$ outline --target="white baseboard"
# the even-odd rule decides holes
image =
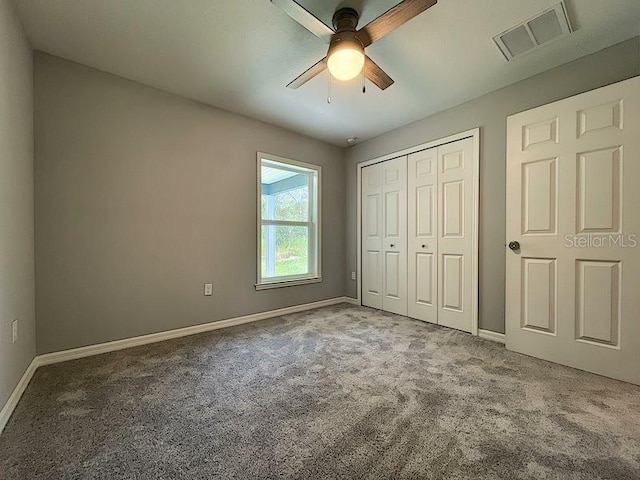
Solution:
[[[335,298],[268,311],[209,323],[130,338],[36,356],[32,361],[0,413],[0,435],[38,367],[82,358],[134,347],[192,335],[249,323],[280,316],[343,303],[358,304],[357,300],[350,297],[337,297]]]
[[[219,321],[151,334],[114,341],[46,354],[39,356],[39,365],[43,366],[110,352],[182,337],[240,325],[266,319],[346,302],[350,303],[348,297],[337,297],[331,299],[273,310]]]
[[[493,341],[504,344],[506,343],[506,339],[505,334],[501,333],[495,332],[488,330],[478,329],[478,335],[479,337]]]
[[[33,376],[39,365],[38,362],[38,357],[35,357],[29,365],[12,393],[4,406],[0,412],[0,434],[2,433],[12,414]]]
[[[344,303],[348,303],[354,305],[360,306],[360,303],[357,298],[349,297],[343,297],[343,301]]]

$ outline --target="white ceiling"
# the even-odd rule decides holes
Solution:
[[[575,34],[507,64],[490,38],[560,0],[440,0],[437,5],[368,48],[367,53],[397,81],[383,93],[371,84],[365,96],[360,93],[360,81],[334,85],[331,105],[326,102],[328,81],[325,73],[297,90],[286,89],[286,84],[325,55],[327,46],[267,0],[13,0],[34,48],[186,97],[275,124],[342,146],[348,136],[367,139],[640,34],[640,0],[566,0]],[[328,24],[337,6],[353,6],[362,11],[361,26],[393,6],[400,0],[298,0]]]

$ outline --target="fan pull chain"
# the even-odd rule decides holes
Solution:
[[[365,68],[363,68],[362,71],[362,93],[365,94],[366,94],[366,83],[365,72]]]
[[[332,87],[332,77],[331,73],[328,73],[328,92],[327,103],[330,104],[331,104],[332,98],[331,99]]]

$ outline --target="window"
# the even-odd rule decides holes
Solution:
[[[321,167],[258,153],[258,276],[256,288],[263,289],[317,282],[321,282],[320,261],[320,193]]]

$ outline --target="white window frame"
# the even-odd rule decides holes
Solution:
[[[257,262],[256,267],[257,275],[256,290],[261,290],[322,282],[321,267],[321,210],[322,166],[297,161],[258,151],[257,156]],[[315,171],[312,182],[309,186],[309,219],[305,222],[266,220],[262,220],[262,188],[261,169],[263,160],[275,162],[283,164],[292,171],[306,173],[302,169]],[[310,273],[303,275],[293,275],[262,278],[262,243],[261,238],[263,225],[305,226],[309,228],[309,255]]]

